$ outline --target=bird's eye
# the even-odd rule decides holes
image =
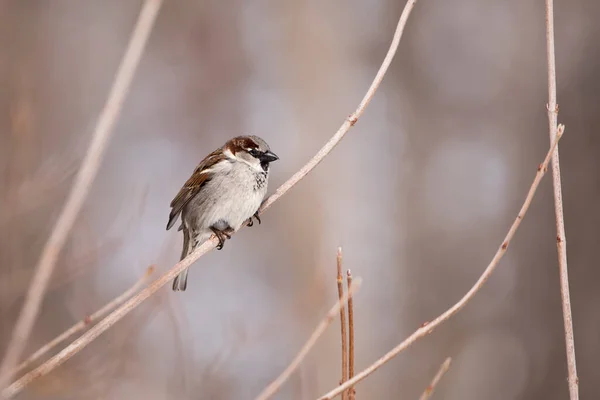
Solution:
[[[254,157],[258,157],[260,154],[260,152],[256,149],[252,149],[248,152]]]

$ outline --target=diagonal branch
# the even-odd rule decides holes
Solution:
[[[350,114],[339,129],[333,136],[317,153],[313,158],[281,186],[277,189],[275,193],[266,200],[261,207],[261,213],[276,201],[292,187],[313,169],[327,156],[362,115],[370,102],[381,83],[396,53],[401,38],[409,16],[417,0],[408,0],[401,15],[388,51],[371,85],[354,113]]]
[[[102,318],[136,293],[147,281],[154,270],[154,266],[150,266],[139,280],[126,291],[106,304],[99,310],[81,320],[59,335],[43,346],[28,358],[15,368],[11,374],[13,376],[22,370],[27,368],[36,361],[59,344],[75,334],[82,331],[101,318]]]
[[[103,155],[120,112],[162,1],[163,0],[146,0],[140,14],[127,49],[119,67],[118,71],[107,101],[96,125],[92,140],[61,213],[43,250],[26,297],[25,302],[14,329],[13,334],[0,368],[0,388],[4,388],[10,379],[10,372],[14,366],[18,362],[34,324],[42,301],[55,265],[61,250],[64,245],[84,202],[101,163]],[[0,393],[0,398],[5,395]]]
[[[85,333],[56,355],[39,367],[20,378],[8,387],[2,394],[7,397],[11,397],[17,394],[28,384],[35,379],[46,374],[66,361],[86,346],[148,298],[165,285],[173,280],[178,274],[216,246],[217,242],[216,237],[211,237],[183,260],[177,263],[168,271],[140,292]],[[408,0],[401,15],[389,49],[372,83],[355,111],[344,122],[338,130],[313,158],[296,173],[277,189],[275,193],[265,200],[258,213],[261,214],[295,185],[324,159],[340,141],[364,112],[382,81],[395,55],[409,16],[417,0]]]
[[[565,336],[568,373],[568,381],[570,396],[570,400],[579,400],[578,390],[579,382],[577,375],[574,338],[568,275],[566,239],[563,210],[559,150],[556,146],[552,159],[552,170],[557,237],[556,235],[559,269],[560,285]],[[548,65],[548,84],[549,100],[547,105],[550,141],[554,140],[557,134],[558,126],[558,109],[556,89],[556,76],[554,34],[553,0],[546,0],[546,37]]]
[[[458,302],[432,321],[424,324],[411,335],[401,343],[395,347],[374,363],[351,379],[320,397],[319,400],[328,400],[333,398],[348,388],[367,377],[418,340],[430,334],[433,330],[459,312],[478,292],[493,273],[507,249],[527,211],[542,178],[547,171],[548,164],[555,148],[564,130],[564,126],[560,124],[557,134],[542,164],[538,166],[536,175],[523,204],[517,216],[499,248],[489,264],[475,284],[470,289]]]

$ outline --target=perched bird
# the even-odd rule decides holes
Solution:
[[[280,158],[270,150],[268,144],[258,136],[239,136],[231,139],[223,146],[209,154],[197,167],[170,204],[171,210],[167,226],[167,231],[173,226],[181,213],[182,222],[178,230],[183,230],[184,239],[181,260],[214,233],[219,241],[217,249],[222,249],[226,238],[229,239],[234,231],[240,228],[243,223],[248,221],[248,226],[253,226],[252,216],[260,222],[257,212],[266,194],[270,163]],[[186,291],[188,270],[187,269],[174,279],[172,287],[174,291]]]

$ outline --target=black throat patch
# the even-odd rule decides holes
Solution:
[[[261,189],[266,185],[267,179],[267,172],[265,171],[266,172],[261,172],[256,174],[256,181],[254,185],[254,189],[255,191]]]

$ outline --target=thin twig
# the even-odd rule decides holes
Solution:
[[[5,396],[13,396],[18,393],[33,380],[48,373],[63,363],[85,347],[95,339],[161,288],[170,282],[180,273],[217,245],[217,239],[213,236],[185,258],[176,264],[168,271],[85,333],[64,349],[45,363],[16,381],[1,394]],[[338,130],[320,150],[296,173],[277,189],[275,193],[265,200],[258,213],[261,214],[294,186],[326,157],[340,141],[364,112],[382,81],[396,52],[410,12],[414,6],[416,0],[409,0],[406,4],[401,16],[389,49],[371,85],[355,111],[344,122]]]
[[[25,369],[62,342],[75,334],[84,330],[101,318],[102,318],[132,296],[143,286],[154,271],[154,266],[149,266],[142,277],[132,286],[126,291],[105,305],[97,311],[81,320],[62,333],[39,349],[12,371],[12,376]]]
[[[449,369],[451,363],[451,359],[452,358],[448,357],[441,366],[429,385],[422,394],[419,400],[427,400],[430,398],[438,384],[441,379]]]
[[[512,224],[508,232],[493,258],[478,280],[471,288],[458,302],[432,321],[424,324],[406,339],[370,366],[342,385],[337,387],[319,398],[321,400],[331,399],[349,387],[364,379],[397,355],[420,339],[431,333],[436,328],[453,316],[467,304],[483,286],[489,278],[506,252],[510,243],[514,236],[530,205],[536,191],[542,178],[547,171],[548,164],[555,148],[564,130],[564,125],[559,125],[556,139],[553,142],[542,164],[538,166],[536,175],[525,200],[516,218]]]
[[[561,177],[559,155],[559,149],[557,145],[552,158],[552,173],[557,236],[557,246],[563,317],[564,324],[570,400],[579,400],[579,382],[577,374],[574,338],[568,274],[566,238],[565,231],[562,198]],[[546,0],[546,28],[548,84],[548,90],[549,100],[547,105],[550,141],[552,142],[557,135],[558,125],[558,109],[556,87],[556,70],[555,57],[553,0]]]
[[[374,79],[362,100],[354,113],[350,114],[338,130],[333,136],[318,152],[311,160],[282,185],[278,188],[276,192],[265,201],[261,207],[260,212],[264,211],[306,175],[324,159],[339,142],[353,125],[354,126],[363,113],[370,102],[381,83],[396,53],[401,38],[409,16],[417,0],[408,0],[401,15],[391,43],[387,53]]]
[[[360,287],[362,280],[358,277],[354,283],[353,287],[343,296],[342,301],[338,300],[334,306],[329,311],[323,320],[318,325],[313,332],[310,337],[298,353],[290,364],[272,383],[268,385],[256,399],[257,400],[266,400],[272,397],[281,387],[284,383],[298,367],[308,353],[316,343],[319,338],[331,323],[332,321],[339,312],[340,307],[346,303],[350,297],[354,295]]]
[[[100,166],[104,152],[107,146],[116,121],[119,115],[141,56],[162,1],[158,0],[147,0],[143,7],[104,108],[97,122],[93,137],[67,200],[44,248],[28,291],[25,302],[15,327],[5,356],[0,367],[0,388],[4,388],[10,379],[10,373],[20,357],[27,341],[36,318],[50,278],[60,252],[72,228]]]
[[[340,308],[341,341],[342,355],[342,378],[339,384],[343,384],[348,378],[348,347],[347,340],[346,319],[345,308],[342,304]],[[342,301],[344,294],[344,289],[342,271],[342,250],[340,246],[337,252],[336,262],[337,268],[337,277],[338,297],[340,302]],[[347,400],[347,391],[342,394],[342,400]]]
[[[348,375],[351,380],[354,376],[354,363],[355,359],[354,344],[354,324],[353,303],[353,299],[351,295],[348,300],[348,316],[349,338],[349,365],[348,369],[349,373]],[[347,269],[347,282],[348,290],[352,289],[353,283],[353,279],[351,271]],[[349,400],[354,400],[355,396],[355,389],[353,385],[347,391]]]

